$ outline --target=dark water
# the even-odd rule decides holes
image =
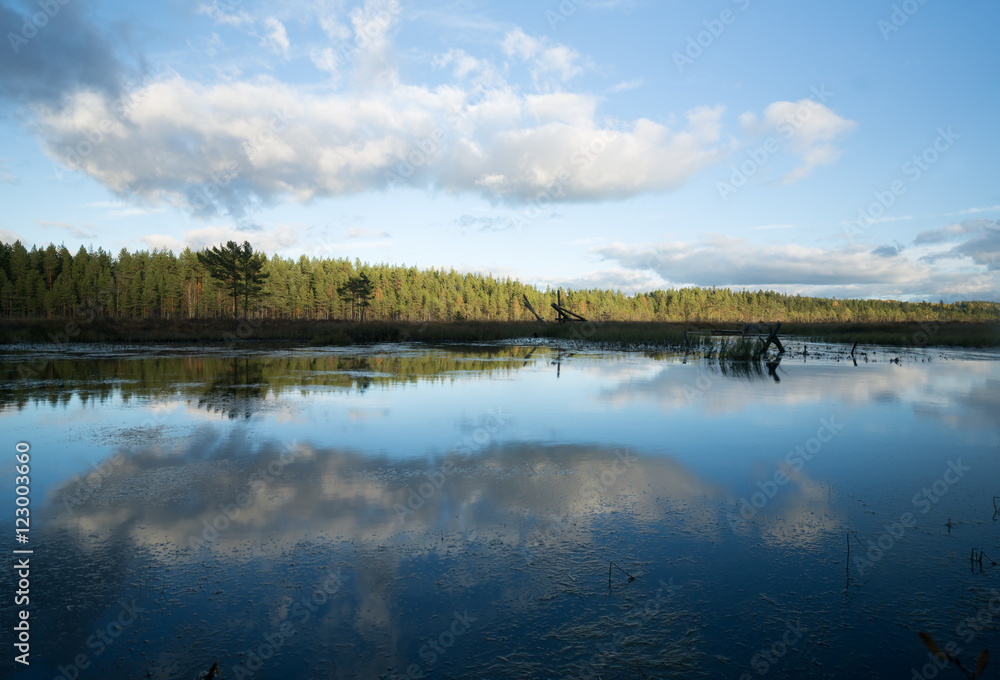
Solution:
[[[1000,524],[993,498],[1000,495],[1000,363],[996,354],[930,350],[898,354],[875,348],[854,365],[842,346],[813,347],[808,357],[790,353],[773,372],[670,354],[628,353],[528,345],[247,351],[163,348],[12,352],[0,364],[0,420],[7,463],[3,526],[10,564],[16,549],[30,549],[30,604],[14,607],[15,569],[3,572],[4,668],[26,678],[198,678],[217,661],[225,678],[351,678],[936,677],[918,630],[957,646],[967,667],[983,647],[997,647],[1000,610]],[[14,542],[14,456],[17,442],[30,444],[30,543]],[[30,667],[13,662],[11,629],[21,609],[30,611]]]

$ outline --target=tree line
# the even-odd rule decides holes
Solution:
[[[131,252],[124,248],[115,256],[102,249],[69,251],[65,246],[27,247],[18,242],[0,244],[0,318],[15,319],[71,317],[84,311],[102,318],[213,319],[240,316],[255,319],[358,319],[432,321],[469,320],[532,320],[524,304],[525,296],[541,315],[553,319],[557,290],[543,289],[505,277],[385,264],[370,264],[344,258],[286,258],[254,252],[248,243],[225,245],[196,252],[187,248],[178,254],[165,250]],[[872,322],[905,321],[983,321],[1000,319],[1000,303],[975,301],[946,303],[816,298],[762,290],[734,290],[727,288],[686,287],[633,294],[601,289],[562,290],[563,306],[592,320],[653,321],[849,321]]]

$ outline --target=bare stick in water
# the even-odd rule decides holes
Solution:
[[[633,576],[627,572],[614,562],[612,560],[609,565],[609,588],[611,584],[612,567],[616,568],[628,577],[628,582],[634,581],[636,577]]]

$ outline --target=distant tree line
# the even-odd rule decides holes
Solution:
[[[74,316],[82,309],[103,318],[197,319],[242,316],[259,319],[494,320],[527,320],[533,318],[524,306],[523,295],[542,316],[555,317],[549,303],[556,302],[556,289],[542,289],[507,278],[386,264],[368,264],[343,258],[284,258],[255,253],[249,245],[230,244],[197,252],[186,249],[179,254],[164,250],[130,252],[124,248],[115,256],[101,249],[70,252],[65,246],[26,249],[20,242],[0,244],[0,318],[49,318]],[[633,294],[597,289],[563,291],[563,304],[570,310],[594,320],[675,321],[979,321],[1000,319],[1000,306],[995,302],[938,303],[816,298],[765,291],[690,287]],[[243,267],[241,272],[227,273],[228,265]]]

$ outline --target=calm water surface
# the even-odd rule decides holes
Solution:
[[[402,346],[244,350],[162,347],[14,351],[0,357],[0,423],[9,463],[2,524],[8,550],[30,547],[31,666],[14,663],[8,634],[2,666],[25,678],[199,678],[217,661],[225,678],[371,678],[910,677],[933,669],[916,633],[922,629],[961,648],[968,666],[983,647],[997,647],[1000,603],[1000,524],[993,498],[1000,495],[1000,362],[996,353],[869,350],[855,365],[843,347],[792,344],[791,352],[772,372],[669,353],[612,352],[552,345]],[[30,443],[32,520],[28,547],[14,543],[14,446]],[[16,578],[9,568],[2,576],[4,629],[14,621]]]

